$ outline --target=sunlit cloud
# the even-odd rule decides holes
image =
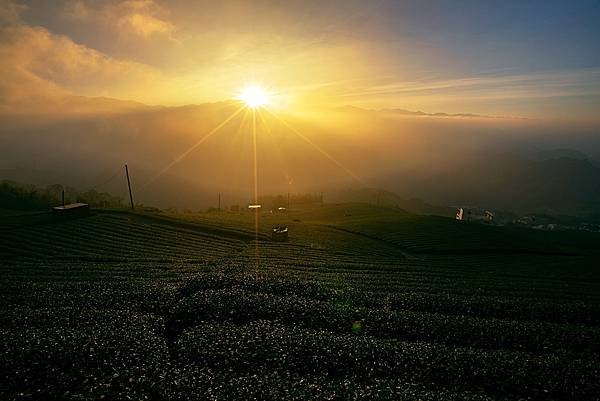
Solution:
[[[145,38],[148,38],[156,34],[170,34],[174,29],[174,24],[166,18],[166,10],[151,0],[131,0],[120,2],[111,2],[101,3],[100,7],[97,3],[87,2],[83,0],[76,0],[66,3],[62,13],[65,18],[75,20],[100,22],[106,26],[114,28],[123,34],[131,34]]]
[[[86,20],[92,16],[93,11],[87,4],[84,0],[71,0],[65,4],[62,16],[69,19],[78,20]]]
[[[502,63],[490,73],[490,67],[482,68],[477,61],[468,64],[462,60],[460,50],[468,44],[454,43],[446,47],[429,36],[436,33],[417,29],[419,35],[402,35],[402,24],[397,24],[394,18],[403,19],[403,14],[393,14],[394,7],[386,2],[368,3],[357,1],[323,3],[309,2],[293,4],[274,2],[251,3],[235,1],[225,3],[145,0],[112,1],[60,0],[53,4],[20,6],[16,1],[3,0],[0,17],[4,24],[0,45],[3,56],[0,67],[10,79],[2,83],[6,103],[16,96],[29,97],[39,92],[66,93],[87,96],[102,96],[133,100],[147,104],[172,106],[229,100],[249,81],[259,81],[274,92],[284,93],[272,107],[284,104],[288,107],[352,105],[369,108],[398,108],[428,112],[468,113],[491,115],[542,116],[569,101],[573,112],[590,115],[588,97],[600,97],[600,73],[594,63],[578,63],[588,68],[513,63],[509,65]],[[480,48],[471,50],[473,54],[488,51]],[[529,102],[523,109],[519,102]]]
[[[472,93],[477,98],[482,98],[477,94],[488,93],[494,98],[494,92],[503,97],[507,96],[507,92],[514,92],[514,97],[560,96],[561,95],[570,96],[578,93],[585,88],[589,94],[600,94],[600,69],[580,69],[564,71],[494,76],[480,76],[441,80],[432,79],[419,81],[401,82],[370,86],[357,91],[340,94],[342,96],[403,95],[425,94],[425,95],[442,93],[446,91],[456,92],[458,90]]]
[[[600,96],[600,69],[595,68],[555,71],[532,72],[525,74],[486,74],[449,79],[426,78],[412,81],[395,81],[392,76],[374,83],[367,80],[356,82],[350,87],[345,83],[333,84],[327,87],[331,99],[340,104],[353,104],[376,108],[392,108],[397,105],[432,111],[449,111],[456,112],[455,105],[463,105],[458,111],[473,111],[478,105],[503,103],[508,106],[515,101],[533,101],[540,100],[547,101],[552,99]],[[540,106],[537,117],[543,116],[543,110]],[[509,106],[502,109],[507,111]]]
[[[4,76],[0,88],[5,102],[36,97],[37,96],[50,97],[68,94],[103,95],[126,98],[139,96],[141,85],[148,85],[160,78],[160,73],[148,66],[129,61],[116,59],[95,50],[76,43],[66,36],[56,35],[41,27],[16,26],[2,29],[2,40],[0,44],[0,70]]]
[[[166,33],[172,30],[173,26],[167,22],[161,20],[152,16],[137,13],[126,16],[120,20],[121,25],[129,26],[133,31],[141,36],[147,37],[155,33]]]
[[[11,1],[5,0],[0,0],[0,27],[4,25],[11,25],[19,23],[20,19],[19,16],[21,12],[27,8],[25,5],[15,3]]]

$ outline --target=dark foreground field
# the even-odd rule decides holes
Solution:
[[[104,212],[74,221],[54,222],[38,216],[4,216],[0,236],[0,400],[113,399],[151,400],[236,399],[497,400],[600,400],[600,235],[588,233],[552,233],[460,223],[449,219],[411,215],[401,211],[374,208],[363,205],[327,205],[278,215],[263,214],[258,244],[254,241],[253,216],[224,213],[166,216]],[[267,230],[276,223],[290,225],[290,243],[269,242]]]

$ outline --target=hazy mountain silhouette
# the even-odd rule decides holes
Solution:
[[[479,206],[514,211],[523,213],[537,211],[573,214],[588,214],[600,209],[600,169],[588,159],[561,158],[538,160],[507,153],[501,154],[486,153],[457,163],[446,170],[412,180],[406,177],[393,175],[387,179],[391,182],[401,179],[409,180],[407,185],[412,185],[416,192],[431,202],[449,205]]]
[[[380,111],[382,113],[397,114],[401,115],[420,116],[448,117],[464,117],[487,118],[499,118],[492,116],[478,114],[468,113],[445,113],[443,112],[429,113],[421,111],[412,111],[404,109],[384,109]]]
[[[536,153],[537,154],[532,155],[534,159],[539,160],[551,160],[560,159],[567,158],[565,159],[585,160],[592,159],[588,155],[578,150],[570,149],[562,148],[564,149],[554,149],[541,151]]]
[[[348,107],[314,110],[308,117],[289,111],[273,110],[306,138],[300,137],[269,113],[263,111],[257,116],[258,132],[259,184],[262,194],[320,192],[334,193],[344,188],[381,188],[398,194],[401,199],[418,198],[435,205],[473,205],[527,212],[537,210],[579,213],[597,209],[600,198],[600,171],[593,157],[600,154],[600,142],[594,134],[595,127],[502,119],[476,118],[440,118],[423,113],[378,111]],[[244,203],[252,197],[252,127],[248,112],[243,111],[216,133],[158,177],[159,173],[238,109],[240,104],[234,101],[175,107],[151,107],[139,103],[103,98],[68,97],[39,109],[38,114],[4,115],[0,134],[0,178],[41,185],[60,183],[84,190],[102,184],[100,189],[125,196],[123,176],[104,183],[127,162],[131,167],[136,198],[148,204],[194,208],[213,206],[220,191],[226,203]],[[47,110],[69,110],[60,113]]]

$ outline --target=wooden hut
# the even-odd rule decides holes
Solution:
[[[60,206],[53,207],[53,215],[57,218],[76,218],[88,216],[90,211],[89,204],[83,203],[73,203]]]

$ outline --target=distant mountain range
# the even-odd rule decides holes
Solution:
[[[533,154],[530,157],[535,160],[547,160],[566,159],[583,160],[588,160],[594,163],[589,155],[577,150],[571,149],[566,149],[555,149],[540,151]]]
[[[414,116],[437,117],[443,117],[488,118],[502,118],[504,117],[484,115],[471,113],[456,113],[434,112],[435,113],[420,111],[413,111],[399,108],[374,110],[353,106],[343,106],[338,109],[346,112],[369,113],[383,115]]]
[[[600,155],[600,138],[590,129],[566,125],[560,127],[535,121],[488,118],[480,115],[414,112],[402,109],[375,111],[352,107],[316,110],[314,115],[274,110],[286,123],[263,111],[258,118],[258,167],[260,191],[265,194],[321,192],[332,194],[348,188],[354,192],[345,194],[356,200],[368,197],[373,202],[373,191],[365,188],[383,188],[387,204],[424,213],[448,215],[449,206],[475,206],[526,213],[535,211],[566,214],[589,214],[600,210],[600,165],[593,155]],[[32,105],[31,113],[18,115],[4,112],[0,129],[0,178],[43,185],[62,183],[84,190],[102,183],[116,174],[126,161],[132,170],[135,196],[143,203],[196,209],[214,205],[219,191],[227,202],[242,204],[252,198],[252,126],[247,112],[243,112],[208,138],[203,138],[240,108],[240,103],[233,101],[174,107],[148,106],[140,103],[104,98],[73,97]],[[124,177],[118,176],[99,189],[125,195]],[[483,117],[487,118],[448,118],[444,117]]]
[[[391,175],[387,181],[391,187],[396,180],[405,180],[405,185],[412,186],[426,199],[434,203],[461,206],[474,206],[514,211],[519,213],[538,212],[579,215],[594,214],[600,212],[600,169],[598,163],[577,151],[561,149],[554,151],[546,151],[533,154],[528,158],[507,153],[499,154],[488,153],[476,158],[470,158],[454,165],[442,172],[412,180],[404,176]]]
[[[469,113],[453,113],[455,114],[441,112],[431,113],[420,111],[412,111],[404,109],[384,109],[379,112],[386,114],[393,114],[415,116],[421,116],[444,117],[461,117],[470,118],[468,117],[477,118],[501,118],[499,117]]]

